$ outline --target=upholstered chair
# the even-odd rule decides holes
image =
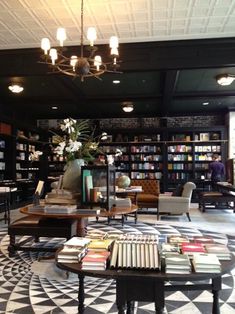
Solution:
[[[196,186],[193,182],[188,182],[184,184],[181,196],[173,196],[165,194],[161,194],[159,195],[158,208],[158,218],[159,220],[159,215],[163,213],[175,215],[180,215],[184,213],[187,215],[189,221],[191,221],[190,215],[189,215],[191,199],[192,197],[192,193]]]
[[[158,197],[160,193],[160,185],[158,180],[139,179],[137,180],[131,180],[131,185],[134,186],[142,186],[143,192],[137,194],[136,199],[136,203],[139,209],[147,208],[157,208],[158,206]],[[141,213],[141,211],[138,212]]]

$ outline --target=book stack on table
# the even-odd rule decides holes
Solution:
[[[218,258],[220,260],[230,260],[231,258],[231,253],[227,246],[220,244],[215,243],[213,244],[206,244],[205,247],[207,253],[211,254],[215,254]]]
[[[68,263],[76,263],[80,261],[86,254],[88,249],[87,248],[88,245],[91,239],[79,237],[73,237],[64,243],[62,248],[57,255],[57,262]]]
[[[218,258],[215,254],[202,253],[200,254],[194,254],[193,256],[192,263],[194,267],[195,272],[212,273],[220,273],[221,271],[221,264]]]
[[[52,191],[48,193],[47,194],[45,198],[45,203],[48,204],[65,204],[74,205],[78,204],[80,197],[80,193],[75,193],[65,189],[59,188],[57,189],[52,189]]]
[[[107,264],[110,254],[110,252],[106,250],[94,251],[96,250],[90,250],[85,256],[82,260],[82,269],[85,270],[105,270],[107,266]]]
[[[191,272],[191,263],[188,255],[187,254],[173,253],[166,253],[165,256],[165,272],[168,273],[188,274]]]
[[[104,238],[98,237],[100,238],[93,238],[89,239],[91,240],[89,244],[88,245],[88,251],[84,258],[82,260],[82,269],[87,270],[105,270],[107,267],[110,255],[110,251],[113,240],[111,239]]]

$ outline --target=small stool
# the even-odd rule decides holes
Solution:
[[[33,236],[36,243],[40,241],[40,237],[49,237],[54,238],[54,237],[70,239],[72,236],[76,235],[77,220],[73,219],[65,219],[43,218],[31,216],[27,216],[19,219],[9,225],[8,230],[8,234],[10,237],[10,242],[8,248],[9,256],[13,256],[17,250],[25,251],[54,252],[59,248],[57,247],[39,247],[25,246],[25,244],[31,240]],[[16,236],[32,236],[30,237],[16,243]]]

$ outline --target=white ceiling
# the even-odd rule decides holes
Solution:
[[[85,30],[89,26],[96,26],[98,38],[97,44],[108,43],[108,38],[112,35],[117,35],[121,43],[171,40],[188,39],[231,37],[235,36],[235,0],[84,0],[84,26]],[[67,45],[80,45],[80,0],[0,0],[0,49],[7,49],[40,47],[40,42],[42,37],[49,37],[52,43],[56,44],[55,35],[57,27],[62,26],[66,28],[68,38]]]

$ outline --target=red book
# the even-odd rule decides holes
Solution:
[[[84,258],[82,260],[82,264],[85,265],[95,265],[106,264],[108,257],[109,259],[110,253],[109,251],[91,251],[93,250],[89,251],[88,252]]]
[[[189,242],[191,243],[182,243],[182,245],[181,249],[183,254],[185,253],[186,254],[192,254],[197,252],[204,253],[205,251],[205,249],[202,243],[195,243]]]

